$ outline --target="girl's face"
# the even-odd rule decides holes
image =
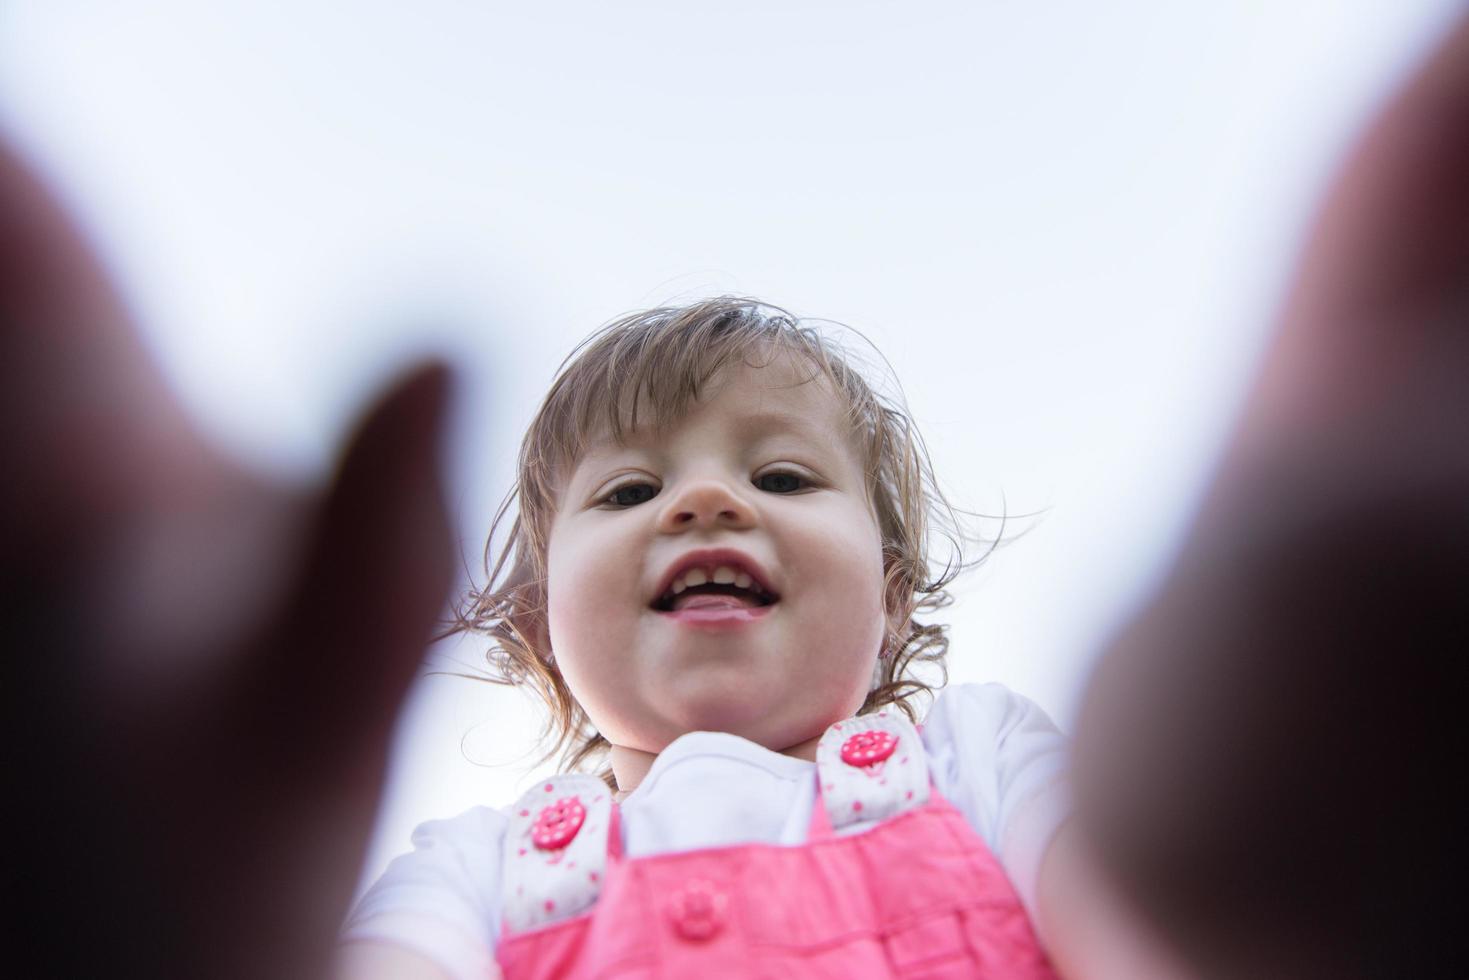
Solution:
[[[636,433],[624,447],[608,440],[592,445],[563,484],[547,550],[550,647],[571,690],[600,732],[614,744],[656,754],[681,734],[698,730],[730,731],[778,752],[817,737],[831,724],[855,713],[866,698],[885,629],[881,536],[869,504],[861,458],[843,423],[841,403],[823,380],[801,383],[809,374],[780,357],[764,368],[741,365],[722,372],[687,416],[664,431]],[[667,597],[681,585],[689,586],[670,602]]]

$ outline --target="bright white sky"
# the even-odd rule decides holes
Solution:
[[[741,292],[858,327],[891,359],[955,503],[989,513],[1046,511],[1031,531],[962,583],[953,613],[953,681],[1002,680],[1070,723],[1092,656],[1164,567],[1205,481],[1263,344],[1305,224],[1346,141],[1460,6],[1449,0],[1253,0],[1229,3],[799,0],[336,3],[314,0],[227,3],[16,0],[0,5],[0,126],[49,173],[110,262],[170,378],[206,430],[259,465],[294,474],[317,473],[368,392],[422,351],[456,361],[462,380],[452,486],[467,565],[475,569],[523,427],[563,355],[597,325],[626,310],[713,293]],[[402,722],[390,791],[363,879],[373,878],[418,822],[479,804],[506,805],[535,775],[525,761],[539,719],[515,693],[448,677],[425,677]],[[435,651],[435,663],[475,663],[480,651],[465,643]]]

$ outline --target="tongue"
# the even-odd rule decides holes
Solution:
[[[736,595],[716,593],[685,593],[675,596],[670,607],[675,611],[686,609],[723,609],[748,608],[756,605],[754,597],[749,595]]]

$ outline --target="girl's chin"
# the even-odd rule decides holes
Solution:
[[[771,722],[770,678],[760,679],[745,669],[732,676],[729,672],[717,669],[708,671],[696,670],[689,672],[698,676],[685,677],[675,691],[665,689],[664,716],[670,723],[670,732],[674,737],[694,731],[725,732],[758,741]]]

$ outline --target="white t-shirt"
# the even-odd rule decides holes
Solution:
[[[920,734],[935,788],[956,806],[996,856],[1032,913],[1038,872],[1045,849],[1070,810],[1064,774],[1069,753],[1066,739],[1038,706],[998,684],[955,686],[940,693]],[[696,732],[679,737],[658,756],[643,782],[620,804],[624,852],[630,858],[746,843],[798,845],[805,841],[816,800],[815,763],[788,757],[731,734]],[[387,942],[417,951],[455,978],[482,978],[488,969],[501,925],[502,843],[510,819],[505,811],[478,806],[454,818],[423,823],[412,834],[414,850],[395,859],[350,915],[342,940]]]

